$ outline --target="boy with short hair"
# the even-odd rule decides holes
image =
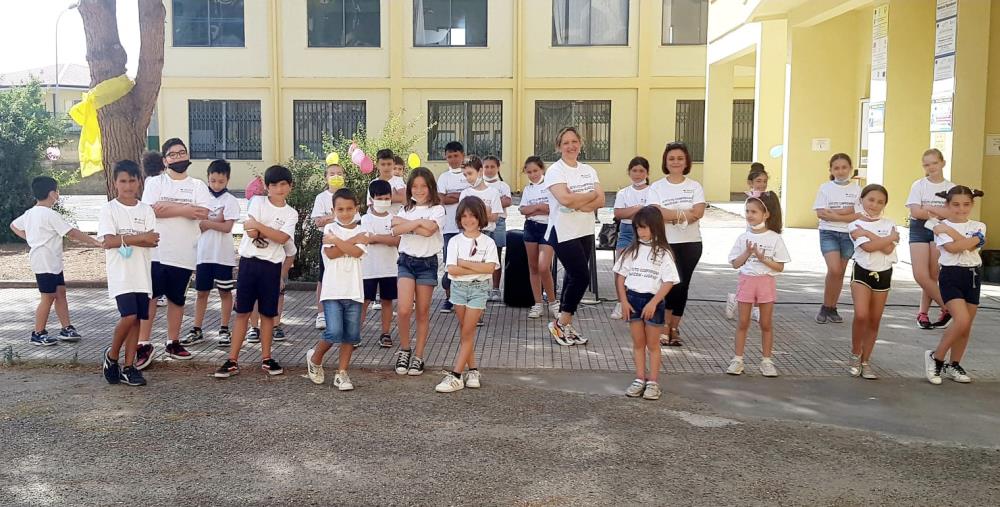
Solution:
[[[212,197],[209,203],[209,214],[207,219],[199,222],[201,233],[197,246],[197,261],[195,275],[195,286],[197,294],[193,327],[181,341],[181,345],[188,346],[202,342],[204,338],[202,327],[210,293],[214,287],[218,290],[221,303],[221,321],[218,336],[219,343],[229,345],[231,333],[229,327],[233,303],[232,290],[236,287],[233,272],[236,262],[232,229],[241,212],[239,201],[229,191],[227,187],[231,172],[231,166],[226,160],[218,159],[210,163],[207,172],[209,191]]]
[[[140,328],[140,322],[149,318],[150,296],[152,292],[151,270],[152,249],[158,245],[159,236],[155,229],[155,215],[152,207],[137,198],[141,176],[138,164],[130,160],[121,160],[114,165],[113,177],[117,198],[104,204],[99,213],[98,234],[105,252],[109,296],[114,299],[121,318],[115,328],[111,345],[104,349],[102,373],[109,384],[123,383],[132,386],[146,385],[146,380],[134,364]],[[123,345],[125,349],[124,370],[118,363]]]
[[[267,196],[252,199],[249,205],[242,239],[239,249],[240,260],[235,307],[236,314],[229,357],[216,371],[214,377],[226,378],[239,373],[238,360],[240,350],[247,332],[249,316],[256,303],[261,317],[260,327],[262,370],[271,375],[282,374],[284,369],[271,356],[274,320],[278,313],[282,265],[286,257],[283,244],[293,240],[299,213],[286,202],[293,185],[292,173],[288,168],[275,164],[264,172],[264,181],[267,187]]]
[[[286,287],[290,270],[293,265],[297,250],[293,240],[284,244],[285,258],[282,264],[277,316],[275,318],[272,341],[277,342],[286,341],[286,334],[281,325],[285,299]],[[260,342],[260,316],[256,306],[249,317],[248,331],[246,335],[246,343],[256,344]],[[224,346],[229,346],[231,342],[227,341]]]
[[[391,204],[390,215],[396,215],[405,201],[405,191],[406,183],[401,176],[394,176],[395,160],[397,158],[390,149],[382,149],[378,151],[376,156],[378,173],[377,179],[389,183],[391,190],[390,198]],[[368,195],[365,203],[370,207],[372,204],[372,197]]]
[[[397,154],[394,157],[394,164],[392,172],[393,176],[401,178],[405,181],[405,164],[403,158]]]
[[[58,185],[55,179],[45,176],[33,178],[31,185],[36,204],[10,223],[11,230],[18,236],[26,241],[30,247],[29,260],[41,296],[35,315],[35,325],[30,338],[30,343],[37,346],[49,346],[57,344],[59,340],[70,342],[77,342],[82,338],[70,321],[63,269],[63,236],[67,236],[76,241],[92,247],[100,247],[102,243],[73,227],[52,208],[59,199]],[[58,338],[50,336],[45,328],[53,304],[61,326]]]
[[[365,321],[367,310],[378,294],[381,304],[379,309],[381,313],[381,332],[378,343],[380,347],[389,348],[394,345],[390,334],[392,318],[392,304],[397,298],[397,268],[399,237],[392,235],[392,188],[389,182],[377,178],[369,184],[369,199],[371,203],[366,214],[362,216],[361,225],[368,234],[369,247],[362,261],[364,300],[361,311],[361,322]]]
[[[445,145],[445,157],[450,168],[438,177],[437,186],[446,214],[442,228],[443,242],[443,252],[447,252],[449,241],[460,232],[456,222],[455,215],[462,191],[471,186],[463,174],[463,164],[465,160],[464,146],[459,141],[451,141]],[[451,282],[446,271],[442,277],[442,285],[447,295],[440,309],[440,313],[453,313],[453,305],[450,301],[450,290]]]
[[[314,226],[321,231],[327,224],[332,223],[335,219],[332,211],[333,193],[344,185],[344,168],[338,164],[331,164],[326,167],[325,176],[328,188],[321,192],[316,196],[310,218]],[[322,289],[322,281],[325,267],[321,257],[319,280],[315,291],[317,314],[315,320],[315,329],[325,329],[325,321],[320,296]]]

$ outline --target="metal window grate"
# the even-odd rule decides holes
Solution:
[[[366,102],[362,100],[349,101],[295,100],[293,104],[293,136],[295,159],[307,159],[310,153],[317,156],[323,156],[323,133],[334,137],[341,136],[349,138],[360,130],[364,130],[366,123]]]
[[[256,100],[189,100],[189,132],[191,159],[209,159],[222,158],[229,159],[260,160],[262,143],[261,126],[261,102]]]
[[[444,160],[444,146],[449,142],[456,141],[463,143],[467,154],[483,157],[490,155],[501,157],[502,153],[503,110],[502,101],[428,101],[428,122],[430,126],[428,133],[428,152],[430,160]]]
[[[754,126],[754,110],[755,104],[753,99],[741,99],[733,101],[732,137],[731,162],[752,162],[754,157],[753,148]]]
[[[611,100],[590,100],[586,101],[535,101],[535,122],[534,153],[550,163],[561,158],[555,148],[555,139],[561,129],[570,126],[576,127],[583,138],[583,145],[579,158],[584,161],[599,162],[610,162],[611,121]]]
[[[677,100],[676,105],[675,135],[678,141],[684,142],[688,148],[693,162],[704,162],[705,100]]]
[[[174,47],[245,47],[245,22],[244,0],[172,0],[172,39]]]

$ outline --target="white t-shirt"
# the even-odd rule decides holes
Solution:
[[[227,233],[210,229],[201,233],[198,243],[197,264],[210,263],[231,266],[236,266],[236,255],[232,232]],[[217,197],[212,197],[209,206],[209,219],[215,219],[221,215],[224,220],[239,220],[241,212],[239,201],[229,191]]]
[[[366,253],[362,261],[363,279],[390,278],[395,278],[398,274],[397,262],[398,258],[398,247],[382,244],[368,244]],[[362,216],[361,227],[370,234],[383,235],[390,235],[393,215],[389,214],[383,217],[375,216],[370,208],[368,213]]]
[[[614,267],[614,272],[625,277],[625,285],[627,289],[644,294],[656,294],[661,288],[663,283],[680,283],[680,279],[673,259],[669,252],[664,251],[654,258],[652,246],[641,244],[635,254],[624,254],[620,256]]]
[[[744,253],[748,241],[759,246],[765,256],[777,262],[786,263],[791,261],[790,256],[781,235],[773,231],[767,230],[761,233],[756,233],[749,231],[745,232],[738,237],[729,254],[728,259],[730,263]],[[739,273],[750,276],[761,276],[766,275],[775,276],[779,273],[760,261],[755,254],[751,254],[747,260],[739,269]]]
[[[629,208],[635,206],[642,206],[646,205],[649,192],[651,187],[647,186],[642,189],[636,189],[632,184],[619,190],[616,194],[614,209],[620,209]],[[632,224],[632,218],[622,219],[620,223],[627,224]]]
[[[501,197],[506,197],[512,199],[512,192],[510,187],[507,183],[503,181],[498,178],[496,181],[491,182],[487,181],[487,185],[491,187],[496,189],[499,193]],[[504,218],[507,218],[506,208],[501,204],[503,211],[500,215]]]
[[[367,256],[366,254],[359,258],[343,255],[335,259],[328,258],[325,252],[321,252],[325,269],[320,297],[320,301],[331,300],[351,300],[363,303],[363,299],[362,259]],[[345,228],[334,222],[326,225],[323,230],[323,234],[333,234],[344,240],[349,239],[357,235],[366,234],[366,230],[360,224],[351,229]],[[363,244],[358,244],[357,247],[366,253],[368,246]],[[323,244],[322,249],[331,248],[335,245]]]
[[[10,224],[25,232],[26,240],[30,248],[29,259],[33,273],[40,274],[58,274],[63,272],[63,237],[73,229],[71,225],[50,207],[36,205],[26,211]]]
[[[937,192],[946,192],[956,185],[946,179],[940,183],[932,183],[926,177],[915,181],[912,185],[905,204],[906,206],[917,205],[923,206],[942,207],[946,205],[946,199],[935,195]]]
[[[438,232],[428,237],[413,233],[401,234],[398,251],[414,257],[426,257],[435,256],[441,252],[443,247],[443,238],[442,231],[447,217],[444,205],[435,205],[433,206],[414,206],[410,210],[402,209],[397,216],[408,220],[427,219],[436,221],[439,227]]]
[[[459,193],[470,187],[470,185],[460,169],[457,173],[449,169],[440,175],[437,181],[438,191],[440,194]],[[458,203],[453,204],[443,205],[444,207],[447,219],[442,226],[442,233],[447,234],[459,233],[459,230],[455,222],[455,214],[457,209]]]
[[[391,189],[394,193],[398,190],[404,190],[405,193],[406,183],[402,177],[394,176],[388,180]],[[393,202],[389,211],[389,215],[396,215],[402,207],[402,203]],[[369,207],[373,205],[373,200],[369,192],[367,193],[366,202]]]
[[[523,190],[520,202],[520,206],[533,206],[541,204],[549,204],[551,196],[549,191],[544,185],[544,178],[543,181],[537,184],[533,183],[529,183]],[[534,215],[526,219],[543,224],[547,224],[549,219],[548,215]]]
[[[314,205],[310,217],[312,219],[333,215],[333,199],[334,193],[327,189],[317,195],[314,201]],[[359,223],[361,219],[360,214],[356,213],[354,220]]]
[[[871,271],[881,272],[890,268],[898,261],[895,249],[890,255],[879,251],[871,252],[866,251],[860,246],[872,240],[866,237],[862,236],[852,240],[855,247],[853,258],[855,262],[862,267]],[[892,220],[885,218],[873,222],[862,220],[856,220],[848,224],[848,230],[853,231],[859,228],[872,232],[881,237],[889,236],[895,228],[896,224]]]
[[[295,226],[298,220],[298,214],[296,210],[287,204],[280,208],[273,205],[267,196],[251,199],[248,207],[247,214],[263,225],[280,231],[289,235],[289,241],[294,242]],[[273,263],[282,263],[286,255],[284,245],[267,239],[267,246],[263,248],[256,246],[248,234],[244,234],[239,247],[239,253],[240,257],[256,258]]]
[[[828,181],[820,186],[812,210],[827,209],[835,210],[844,209],[852,209],[856,212],[860,212],[862,208],[859,201],[861,190],[858,184],[853,181],[846,185],[840,185],[833,181]],[[834,222],[820,219],[818,229],[841,232],[848,232],[848,222]]]
[[[496,245],[493,239],[483,233],[472,239],[462,233],[452,238],[449,242],[446,257],[446,266],[457,265],[459,259],[485,263],[491,263],[496,266],[494,271],[500,267],[500,263]],[[448,278],[453,281],[485,281],[492,280],[492,273],[487,274],[472,274],[456,276],[449,274]]]
[[[571,193],[585,193],[594,191],[599,183],[598,175],[592,167],[579,161],[576,168],[570,167],[561,159],[551,165],[547,171],[542,185],[550,192],[549,201],[550,210],[547,235],[555,228],[559,242],[562,242],[594,234],[595,217],[593,212],[585,212],[563,207],[551,191],[551,186],[559,184],[565,184]]]
[[[937,234],[935,237],[935,242],[940,252],[939,264],[942,266],[976,267],[982,265],[982,260],[980,256],[980,247],[970,251],[965,251],[957,253],[949,253],[942,246],[954,241],[952,237],[946,234]],[[940,222],[951,227],[966,237],[971,237],[978,232],[986,237],[986,225],[981,222],[970,220],[963,223],[955,223],[948,220],[944,220]]]
[[[673,184],[664,177],[650,185],[646,199],[647,203],[657,205],[668,210],[677,210],[688,211],[693,209],[695,205],[706,202],[703,188],[700,183],[690,178],[685,178],[680,184]],[[672,244],[696,242],[701,241],[700,222],[696,221],[687,225],[679,224],[665,224],[668,242]]]
[[[152,294],[151,272],[152,248],[146,247],[132,246],[132,253],[127,259],[121,256],[118,249],[105,249],[108,290],[111,298],[130,293],[139,293]],[[115,199],[104,204],[99,212],[97,236],[100,240],[106,236],[143,234],[155,229],[156,219],[152,207],[140,201],[134,206],[127,206]]]
[[[466,189],[461,192],[459,202],[469,196],[474,196],[480,198],[486,206],[487,212],[499,215],[503,213],[503,208],[500,200],[501,196],[497,189],[489,186],[484,190],[477,190],[471,187]],[[484,231],[494,231],[496,228],[496,221],[490,221]]]
[[[197,220],[181,217],[160,218],[156,222],[156,230],[160,235],[159,246],[153,251],[153,260],[162,264],[192,270],[196,269],[199,237],[201,233]],[[188,176],[180,180],[173,180],[165,171],[162,175],[148,179],[142,195],[142,202],[152,206],[161,201],[184,204],[197,207],[210,208],[212,197],[206,184],[201,180]]]

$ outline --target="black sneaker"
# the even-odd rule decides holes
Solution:
[[[286,334],[284,330],[281,326],[275,326],[273,329],[273,333],[272,337],[273,341],[286,341]]]
[[[142,373],[133,366],[125,366],[121,372],[121,382],[130,386],[143,386],[147,384]]]
[[[839,314],[836,307],[831,307],[827,309],[827,318],[830,323],[843,323],[843,318]]]
[[[41,332],[31,332],[30,344],[37,346],[52,346],[57,344],[59,340],[58,339],[47,334],[48,333],[44,330]]]
[[[165,351],[168,357],[179,360],[190,360],[192,357],[191,353],[184,348],[179,342],[173,342],[173,341],[167,344]]]
[[[246,343],[260,343],[260,332],[259,328],[252,327],[246,334]]]
[[[397,360],[395,366],[395,372],[399,375],[406,375],[409,368],[411,353],[410,351],[399,350],[396,354],[397,354]]]
[[[947,310],[943,310],[940,315],[939,319],[932,324],[932,328],[947,328],[950,324],[952,320],[952,316],[950,314]]]
[[[141,371],[151,364],[155,349],[151,343],[147,343],[145,344],[140,344],[137,348],[134,367]]]
[[[214,372],[214,377],[219,378],[228,378],[235,375],[239,374],[239,368],[238,364],[234,361],[228,359]]]
[[[385,348],[390,348],[394,345],[390,334],[384,333],[380,335],[378,343],[380,347]]]
[[[109,354],[111,348],[110,346],[104,349],[103,373],[106,380],[109,384],[119,384],[121,381],[121,370],[117,361],[111,361],[108,354]]]
[[[440,309],[440,313],[448,314],[449,313],[453,313],[454,309],[454,305],[448,300],[445,300],[442,304]]]
[[[218,337],[217,347],[226,347],[230,346],[231,342],[231,331],[227,328],[220,328]]]
[[[270,375],[278,375],[283,373],[283,369],[277,361],[272,358],[267,359],[262,361],[261,365],[261,369]]]
[[[204,335],[201,328],[194,327],[180,340],[180,345],[193,345],[202,342],[204,339]]]
[[[77,331],[73,325],[68,325],[60,330],[58,337],[59,340],[66,342],[78,342],[82,337]]]

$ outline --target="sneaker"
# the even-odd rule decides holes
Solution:
[[[574,345],[585,345],[588,341],[588,339],[584,337],[576,330],[574,326],[570,323],[561,326],[564,332],[568,337],[572,339]]]
[[[762,376],[767,377],[775,377],[779,376],[778,372],[771,358],[763,358],[760,365],[760,369]]]
[[[395,368],[395,372],[399,375],[406,375],[408,370],[411,356],[411,352],[400,349],[396,352],[397,358]]]
[[[231,345],[231,331],[227,328],[221,328],[219,331],[218,336],[217,347],[227,347]]]
[[[955,382],[962,383],[969,383],[973,380],[966,372],[957,362],[946,366],[946,375]]]
[[[731,360],[731,361],[726,371],[727,374],[732,375],[741,375],[745,369],[743,360],[739,358],[735,358]]]
[[[238,364],[234,361],[228,359],[214,372],[214,377],[219,378],[228,378],[236,375],[240,372]]]
[[[125,366],[121,372],[121,383],[131,386],[143,386],[147,384],[141,371],[133,366]]]
[[[270,375],[279,375],[283,373],[283,369],[277,361],[272,358],[269,358],[262,361],[261,365],[261,369]]]
[[[483,327],[485,324],[484,319],[485,313],[482,313],[479,318],[476,324],[476,327]]]
[[[334,385],[338,390],[343,391],[349,391],[355,389],[352,382],[346,371],[340,371],[335,374]]]
[[[872,368],[869,363],[860,363],[860,376],[865,379],[870,380],[875,380],[879,378]]]
[[[938,320],[932,324],[933,328],[939,328],[941,329],[946,328],[951,324],[952,318],[950,314],[947,310],[943,310],[940,315]]]
[[[104,358],[102,370],[103,370],[104,377],[109,384],[119,384],[121,380],[121,370],[117,361],[110,360],[109,353],[111,348],[110,346],[104,349]]]
[[[255,327],[251,327],[247,333],[245,339],[246,343],[252,343],[250,344],[260,343],[260,329]]]
[[[59,341],[70,342],[78,342],[82,337],[77,331],[74,326],[68,325],[60,330],[58,337]]]
[[[192,357],[191,353],[184,348],[185,347],[178,342],[171,342],[166,345],[165,350],[166,355],[170,358],[178,360],[190,360]]]
[[[917,324],[920,329],[932,329],[934,325],[930,322],[928,314],[926,312],[918,313],[916,320]]]
[[[727,296],[725,311],[725,317],[730,320],[735,320],[737,312],[736,313],[737,306],[736,295],[730,292]]]
[[[440,308],[439,312],[443,314],[448,314],[453,313],[454,309],[453,311],[454,306],[449,300],[445,300],[442,304],[441,308]]]
[[[378,342],[379,346],[383,348],[391,348],[393,345],[393,341],[391,335],[387,333],[384,333],[380,335]]]
[[[406,373],[410,376],[419,376],[423,374],[424,370],[424,360],[418,357],[413,356],[410,361],[408,369]]]
[[[453,374],[449,372],[444,377],[439,384],[435,387],[435,391],[441,393],[449,393],[464,389],[465,386],[461,378],[455,377]]]
[[[181,339],[180,343],[183,345],[193,345],[199,343],[204,340],[204,334],[200,328],[193,328]]]
[[[565,346],[571,346],[575,344],[575,341],[565,332],[564,327],[559,324],[557,319],[548,324],[548,329],[554,340],[558,345]]]
[[[167,301],[166,296],[160,296],[156,301],[156,306],[159,307],[166,307],[167,305]]]
[[[662,394],[662,390],[659,384],[651,381],[646,383],[644,392],[643,390],[642,398],[646,400],[658,400]]]
[[[468,388],[472,388],[477,389],[481,387],[481,373],[477,370],[469,370],[465,375],[464,382],[464,386]]]
[[[58,339],[47,334],[47,333],[44,329],[41,333],[32,332],[30,340],[30,344],[37,346],[52,346],[57,344],[59,340]]]
[[[815,318],[816,322],[820,324],[824,324],[828,322],[828,311],[826,306],[821,306],[819,311]]]
[[[316,314],[314,325],[316,329],[322,330],[326,329],[326,325],[325,316],[323,312]]]
[[[755,322],[760,322],[760,311],[759,307],[755,306],[753,307],[752,308],[751,315],[751,319]]]
[[[536,319],[541,317],[543,310],[542,304],[535,304],[531,306],[528,312],[528,318],[532,319]]]
[[[372,303],[371,308],[374,311],[378,311],[382,309],[382,305],[380,301],[376,301]]]
[[[286,341],[286,335],[284,329],[280,326],[275,326],[273,329],[273,341]]]
[[[316,364],[311,361],[314,354],[314,349],[310,349],[306,352],[307,374],[309,379],[316,385],[323,384],[325,380],[325,376],[322,364]]]
[[[827,317],[829,322],[834,323],[843,323],[843,318],[839,314],[836,307],[828,309]]]
[[[642,395],[645,388],[645,381],[637,378],[626,388],[625,393],[626,396],[632,398],[639,397]]]
[[[499,302],[501,299],[501,293],[500,289],[492,289],[489,291],[488,300],[490,302]]]
[[[150,343],[138,345],[136,355],[134,366],[140,371],[148,367],[151,363],[155,353],[155,347]]]
[[[556,317],[558,317],[561,312],[560,311],[560,303],[556,302],[548,305],[549,311],[551,316]]]
[[[851,354],[848,371],[850,376],[856,377],[862,374],[861,368],[862,364],[861,361],[861,357],[858,355]]]
[[[925,350],[924,354],[925,376],[930,383],[936,385],[940,385],[942,382],[941,372],[942,374],[942,366],[938,366],[937,362],[933,356],[934,351],[930,350]]]
[[[611,320],[622,320],[622,309],[620,303],[616,303],[616,304],[609,316]]]

